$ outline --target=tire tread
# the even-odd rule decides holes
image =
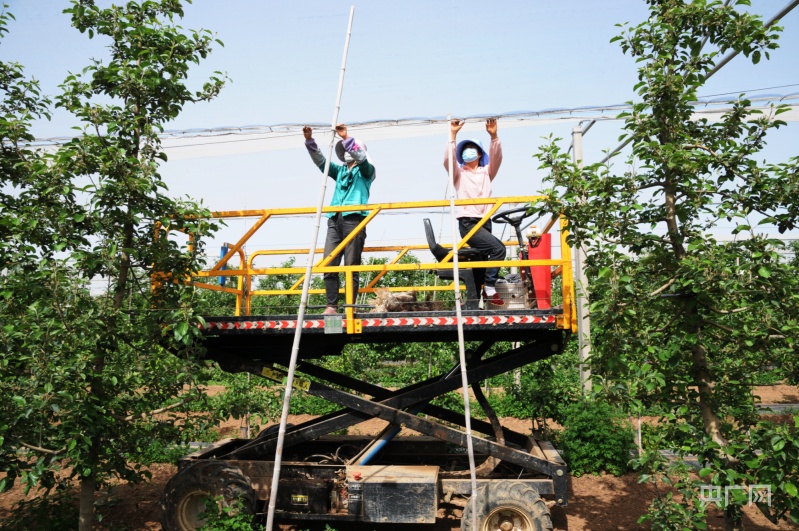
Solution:
[[[190,531],[180,527],[177,510],[183,497],[197,490],[202,490],[212,496],[222,496],[222,503],[228,506],[237,500],[241,500],[246,510],[254,515],[256,510],[256,495],[249,479],[239,468],[224,461],[216,460],[200,460],[181,470],[170,479],[165,488],[161,498],[161,523],[165,531]]]
[[[505,480],[492,484],[484,485],[477,490],[478,527],[472,529],[471,499],[467,499],[467,504],[464,510],[461,525],[462,531],[482,531],[480,526],[484,517],[496,508],[505,505],[510,505],[518,508],[522,508],[527,512],[534,527],[534,531],[551,531],[553,527],[548,508],[536,490],[522,482],[511,480]]]

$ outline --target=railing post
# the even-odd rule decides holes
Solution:
[[[355,310],[353,306],[354,302],[353,300],[354,290],[352,289],[353,283],[353,271],[349,270],[345,270],[345,277],[344,297],[345,303],[345,315],[347,323],[347,333],[351,334],[355,333],[355,322],[354,318]]]

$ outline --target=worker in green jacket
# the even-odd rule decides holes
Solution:
[[[362,205],[368,204],[370,188],[376,176],[375,168],[368,159],[365,144],[347,135],[347,127],[342,124],[336,127],[336,133],[342,138],[335,146],[336,155],[343,164],[339,165],[331,161],[329,165],[328,176],[336,182],[331,206]],[[328,228],[324,251],[326,257],[362,222],[368,211],[346,211],[328,214]],[[326,308],[323,313],[327,315],[338,313],[338,301],[340,282],[339,273],[324,273],[324,280],[326,295]],[[345,247],[343,253],[344,265],[360,265],[367,232],[362,229]],[[323,171],[326,160],[312,136],[312,128],[305,126],[303,130],[305,144],[313,162]],[[359,273],[353,272],[353,301],[357,296],[359,285]],[[341,253],[330,262],[329,266],[338,266],[341,262]]]

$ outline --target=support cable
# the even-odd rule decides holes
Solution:
[[[459,277],[459,266],[457,246],[460,238],[457,228],[455,201],[454,170],[454,154],[455,146],[454,140],[448,138],[448,165],[450,200],[450,212],[453,248],[452,255],[457,329],[459,345],[459,357],[461,373],[464,407],[465,426],[471,483],[472,529],[476,529],[477,513],[477,492],[476,471],[472,436],[468,378],[467,373],[464,336]],[[448,114],[447,123],[449,127],[451,118]]]
[[[279,483],[282,454],[294,377],[303,327],[304,318],[308,300],[311,276],[321,219],[322,209],[324,205],[328,175],[335,137],[335,129],[338,119],[352,25],[354,13],[354,6],[351,7],[336,100],[331,127],[332,137],[329,145],[322,178],[322,184],[317,208],[313,235],[309,249],[308,257],[296,327],[285,388],[285,392],[279,428],[269,500],[267,518],[265,527],[266,531],[272,531]]]

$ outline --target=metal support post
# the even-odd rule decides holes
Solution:
[[[577,278],[575,291],[578,332],[579,364],[579,373],[581,385],[586,396],[591,392],[590,369],[587,363],[590,353],[590,319],[588,305],[588,282],[585,270],[586,254],[583,247],[574,249],[575,271]],[[581,169],[583,157],[582,152],[582,129],[579,125],[572,130],[573,158],[574,163]]]

